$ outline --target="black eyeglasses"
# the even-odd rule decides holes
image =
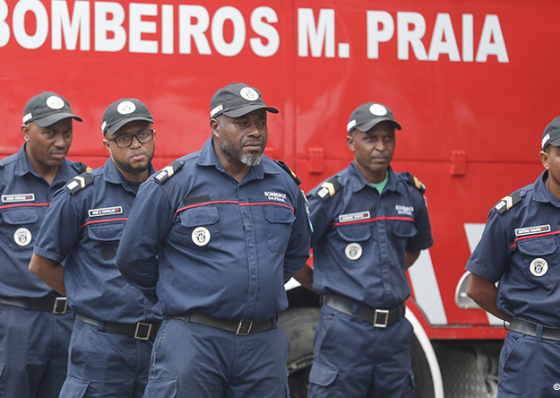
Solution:
[[[128,147],[132,144],[134,136],[140,143],[147,143],[153,140],[156,130],[142,130],[135,134],[126,134],[119,136],[115,138],[106,138],[110,141],[114,141],[119,148],[124,148]]]

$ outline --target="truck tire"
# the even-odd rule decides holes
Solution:
[[[426,357],[423,349],[415,334],[412,335],[410,351],[412,366],[415,382],[415,398],[435,398],[435,392],[432,374]]]
[[[295,308],[284,312],[279,315],[279,326],[290,339],[290,349],[287,361],[288,376],[291,398],[306,398],[309,385],[309,374],[313,361],[314,356],[313,349],[313,338],[318,321],[320,312],[319,308]]]

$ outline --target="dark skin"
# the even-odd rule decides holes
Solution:
[[[26,142],[25,152],[28,159],[35,170],[51,186],[53,181],[69,150],[72,142],[73,137],[72,118],[65,118],[47,127],[42,127],[34,122],[21,125],[22,133]]]
[[[265,149],[268,137],[267,117],[266,110],[259,109],[237,118],[233,118],[223,115],[217,117],[210,120],[210,125],[213,138],[213,146],[216,154],[224,170],[230,174],[237,182],[241,182],[244,177],[249,171],[251,166],[240,160],[244,157],[250,159],[260,156]]]
[[[396,146],[395,131],[395,124],[388,121],[384,121],[374,126],[369,130],[365,132],[355,129],[347,136],[346,141],[348,147],[354,154],[354,159],[355,163],[368,182],[376,184],[384,181],[387,175],[387,170],[393,157]],[[312,290],[313,276],[313,268],[306,264],[294,277],[295,279],[308,289]],[[416,261],[420,254],[420,251],[405,251],[405,266],[407,270]]]
[[[469,284],[467,290],[467,295],[472,299],[483,309],[495,316],[508,322],[511,322],[511,317],[498,309],[497,304],[497,288],[494,283],[476,274],[471,274]],[[548,172],[548,176],[545,185],[556,198],[560,201],[560,148],[549,145],[546,150],[539,153],[539,157],[543,165]]]
[[[123,175],[126,180],[136,182],[144,182],[149,176],[149,165],[154,155],[155,149],[155,131],[154,134],[154,140],[146,143],[140,143],[137,138],[133,138],[130,147],[119,148],[113,140],[103,139],[103,144],[108,150],[115,165]],[[29,265],[29,270],[55,291],[65,296],[66,292],[64,282],[64,266],[60,263],[54,262],[44,257],[33,254]],[[145,121],[133,121],[126,124],[107,138],[112,139],[127,134],[135,134],[141,131],[151,129],[152,123]]]

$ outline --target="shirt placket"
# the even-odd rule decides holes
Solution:
[[[258,284],[258,273],[257,248],[255,230],[252,211],[253,206],[249,206],[248,190],[246,185],[241,185],[237,188],[240,207],[241,219],[243,224],[243,228],[245,239],[247,263],[248,281],[246,309],[245,307],[243,318],[248,319],[252,319],[255,310]]]
[[[379,262],[378,266],[380,267],[384,291],[382,296],[384,302],[390,302],[394,300],[394,296],[390,281],[391,266],[391,262],[389,258],[389,247],[390,243],[389,241],[388,220],[385,219],[386,213],[385,214],[384,198],[382,193],[375,202],[376,210],[375,215],[380,219],[375,223],[379,248]]]

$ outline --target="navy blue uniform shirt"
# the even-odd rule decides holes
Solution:
[[[553,327],[560,327],[560,289],[558,284],[560,277],[560,202],[548,189],[545,184],[548,172],[544,171],[534,183],[518,190],[522,200],[501,215],[493,207],[488,216],[488,221],[481,239],[472,254],[466,266],[467,270],[494,283],[499,281],[497,303],[499,309],[509,315]]]
[[[51,260],[65,265],[64,278],[68,302],[75,313],[101,321],[132,323],[155,320],[152,303],[145,299],[141,292],[126,282],[116,267],[116,253],[123,230],[136,195],[109,157],[104,166],[91,172],[94,182],[72,195],[66,187],[57,192],[47,213],[35,244],[34,253]],[[132,252],[136,250],[135,245],[125,247],[125,252]]]
[[[34,169],[26,156],[24,144],[18,152],[0,161],[0,190],[1,194],[0,213],[0,272],[2,276],[0,280],[0,296],[16,298],[46,298],[60,296],[27,269],[33,252],[33,245],[55,192],[69,180],[79,174],[83,165],[65,159],[50,186]]]
[[[342,187],[332,196],[325,201],[317,194],[321,186],[314,188],[308,195],[308,204],[314,231],[312,235],[312,244],[314,256],[314,289],[321,293],[334,293],[371,308],[394,308],[403,303],[411,294],[405,271],[405,250],[414,251],[426,249],[432,246],[433,242],[427,209],[422,193],[415,187],[407,183],[408,173],[398,174],[388,168],[388,181],[381,194],[369,184],[353,161],[349,166],[335,176]]]
[[[304,196],[290,175],[269,158],[263,156],[261,165],[253,166],[240,183],[223,170],[209,138],[201,151],[179,158],[185,165],[161,186],[152,176],[140,189],[118,251],[117,260],[118,266],[125,278],[152,299],[160,298],[156,306],[165,315],[178,315],[197,309],[209,315],[226,319],[242,319],[263,320],[274,316],[288,306],[284,283],[304,265],[309,255],[309,229]]]

